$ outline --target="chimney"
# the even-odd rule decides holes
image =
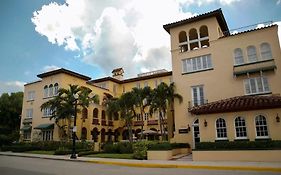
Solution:
[[[112,77],[119,80],[123,80],[123,75],[124,71],[123,68],[117,68],[113,70],[112,73]]]

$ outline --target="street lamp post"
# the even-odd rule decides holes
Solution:
[[[75,147],[76,141],[76,133],[77,129],[76,126],[77,110],[77,103],[78,97],[76,93],[74,96],[75,100],[74,113],[74,124],[72,134],[73,143],[72,146],[72,153],[70,158],[72,159],[76,159],[77,158],[76,153]]]

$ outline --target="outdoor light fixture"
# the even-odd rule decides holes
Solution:
[[[190,132],[191,129],[188,123],[187,131]]]
[[[204,122],[204,126],[207,127],[208,124],[205,118]]]
[[[278,124],[280,122],[280,118],[277,112],[276,121]]]
[[[72,146],[72,153],[70,158],[72,159],[76,159],[77,158],[76,153],[75,147],[76,141],[76,134],[77,130],[76,125],[77,112],[77,108],[78,94],[75,94],[73,95],[74,99],[74,124],[72,134],[73,143]]]

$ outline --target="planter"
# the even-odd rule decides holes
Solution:
[[[193,150],[192,152],[194,161],[245,161],[264,162],[281,162],[281,150],[239,150],[219,151],[199,151]]]
[[[150,151],[148,149],[147,154],[147,159],[150,160],[171,160],[173,155],[172,152],[174,151],[170,150],[161,150],[157,151],[159,150],[155,151],[156,150]]]

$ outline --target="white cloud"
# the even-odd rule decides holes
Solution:
[[[4,93],[8,93],[15,92],[23,91],[25,82],[17,81],[10,81],[8,82],[0,82],[0,94]]]
[[[187,12],[182,12],[180,3],[173,0],[156,0],[152,1],[148,0],[109,0],[105,1],[91,0],[82,0],[78,2],[75,0],[67,0],[64,4],[51,3],[43,6],[40,10],[34,12],[32,20],[35,26],[35,30],[40,34],[47,37],[48,41],[59,46],[64,46],[66,50],[78,51],[81,59],[90,64],[97,65],[102,68],[105,72],[109,73],[113,68],[120,67],[124,68],[127,76],[134,76],[142,70],[150,70],[160,68],[171,69],[169,47],[170,47],[169,34],[161,27],[165,24],[190,17],[195,14]],[[156,54],[162,57],[156,59]],[[154,63],[152,67],[151,62]]]
[[[42,70],[44,72],[48,72],[54,70],[60,69],[60,67],[53,65],[47,65],[43,67]]]
[[[208,5],[212,3],[215,3],[221,5],[227,6],[232,5],[232,4],[240,1],[241,0],[179,0],[179,1],[181,4],[186,6],[195,5],[199,6],[199,7],[203,5]]]
[[[280,5],[281,4],[281,0],[278,0],[276,3],[276,5]]]

